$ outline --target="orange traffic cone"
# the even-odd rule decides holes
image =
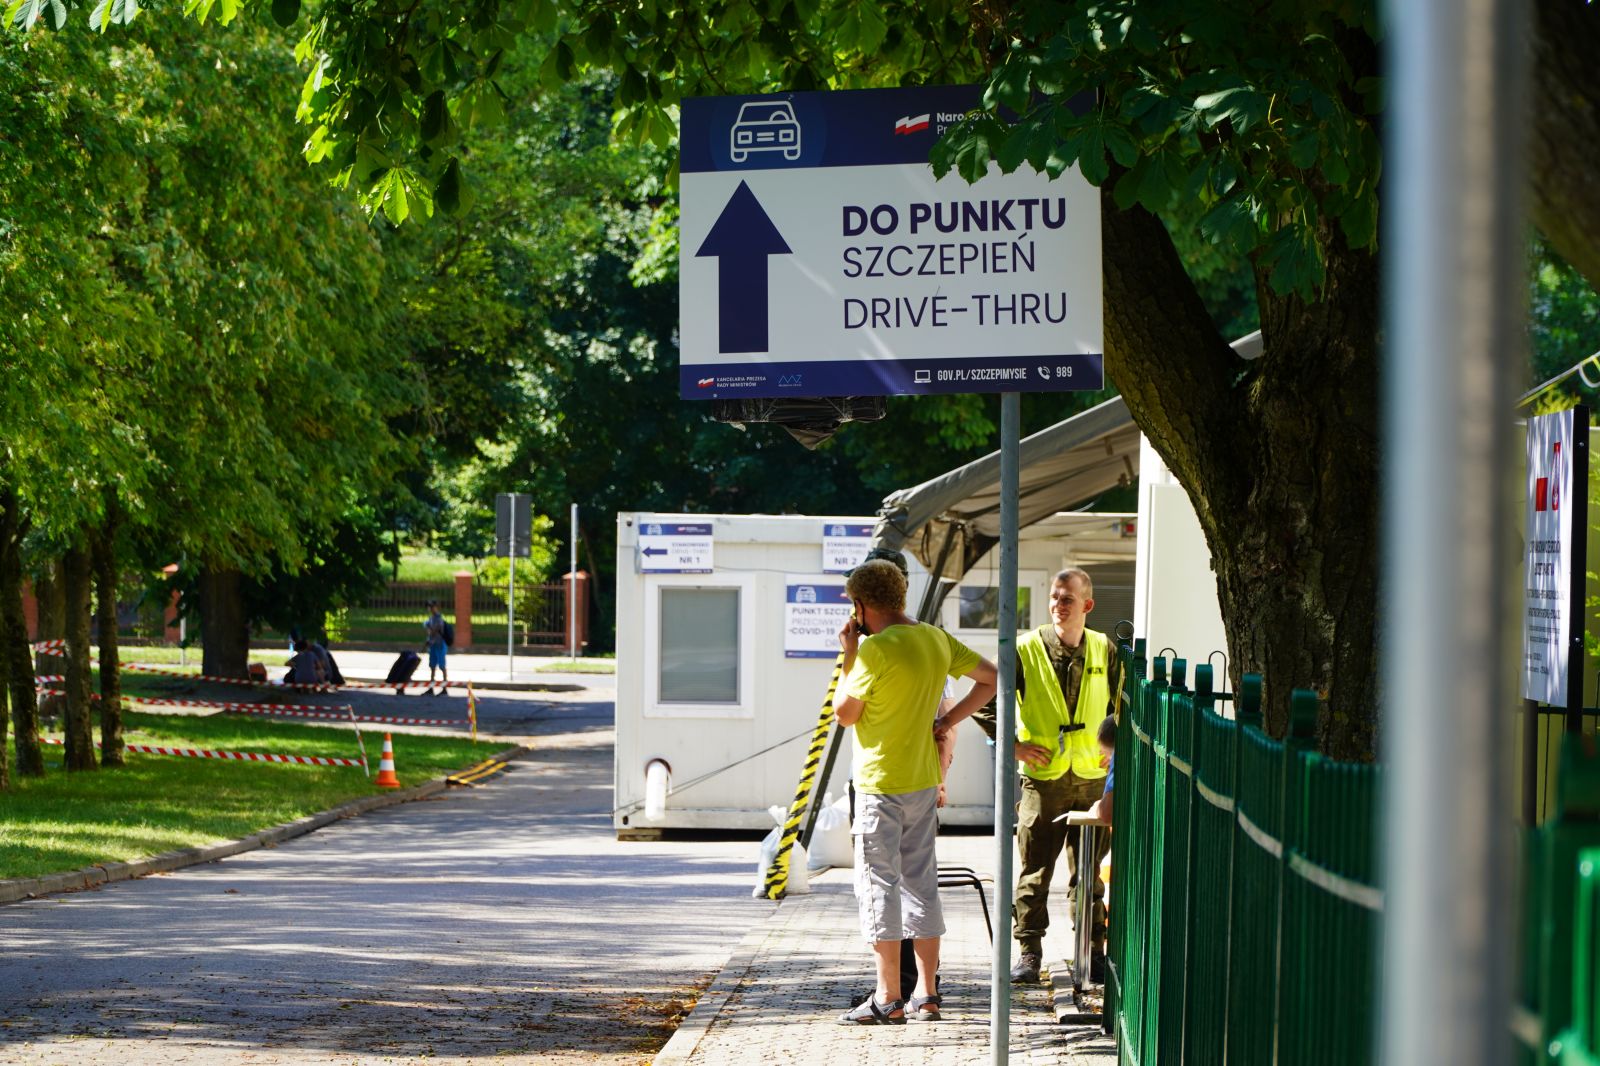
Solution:
[[[391,734],[385,733],[378,774],[374,782],[377,787],[384,788],[397,788],[401,787],[395,771]]]

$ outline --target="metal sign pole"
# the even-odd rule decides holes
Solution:
[[[577,600],[576,570],[577,564],[578,505],[573,502],[571,509],[569,544],[570,563],[569,570],[568,623],[570,658],[575,661],[577,654],[577,628],[576,624]]]
[[[509,565],[508,588],[508,626],[507,643],[508,665],[508,679],[514,678],[514,629],[515,623],[514,614],[515,592],[514,584],[515,574],[515,561],[517,553],[516,523],[517,513],[517,494],[511,493],[509,499]]]
[[[1011,942],[1011,919],[1013,896],[1013,840],[1015,817],[1015,777],[1014,749],[1016,702],[1016,641],[1018,561],[1020,434],[1020,394],[1008,391],[1001,396],[1000,502],[998,657],[999,690],[995,752],[995,781],[994,830],[996,850],[995,877],[996,912],[991,981],[991,1062],[999,1066],[1009,1061],[1009,1037]]]
[[[1569,587],[1565,608],[1569,632],[1567,654],[1568,679],[1566,732],[1573,735],[1581,732],[1584,704],[1584,647],[1587,564],[1589,437],[1590,412],[1587,406],[1579,405],[1573,411],[1573,434],[1568,461],[1571,471],[1570,490],[1563,504],[1568,507],[1569,568]]]
[[[1530,4],[1508,0],[1389,0],[1386,48],[1391,106],[1385,117],[1384,356],[1379,365],[1384,411],[1379,693],[1386,765],[1382,825],[1386,842],[1380,1062],[1493,1066],[1513,1061],[1506,1006],[1512,1001],[1511,873],[1517,868],[1506,805],[1513,696],[1508,622],[1516,616],[1507,509],[1510,378],[1526,344],[1522,271],[1527,246],[1522,213],[1526,132],[1524,63]]]

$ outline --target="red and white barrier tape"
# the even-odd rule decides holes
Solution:
[[[231,712],[273,717],[292,717],[350,721],[360,724],[369,724],[447,726],[466,726],[471,723],[466,719],[444,719],[389,716],[354,716],[350,705],[338,706],[331,709],[315,705],[281,705],[169,698],[151,698],[136,696],[124,696],[122,702],[144,706],[179,706],[213,708]],[[60,690],[42,687],[38,692],[48,695],[66,695]],[[99,693],[91,693],[91,700],[101,699]]]
[[[128,744],[124,746],[126,751],[151,754],[215,759],[229,761],[246,761],[327,766],[342,766],[363,767],[363,762],[358,759],[335,757],[305,756],[270,753],[221,751],[159,747],[147,745]],[[65,740],[58,738],[46,738],[43,743],[62,746]],[[98,741],[95,746],[100,747]]]
[[[311,684],[258,681],[252,679],[198,674],[145,664],[128,663],[120,665],[122,670],[131,671],[175,677],[195,681],[202,681],[258,687],[284,688],[304,691],[323,692],[335,692],[339,686],[327,684]]]
[[[66,648],[66,641],[61,638],[35,642],[33,646],[37,655],[60,655],[64,653]]]
[[[413,680],[401,683],[373,681],[346,681],[343,685],[296,683],[269,681],[258,681],[244,678],[197,674],[146,664],[123,663],[120,667],[125,670],[175,677],[190,680],[259,687],[280,688],[318,692],[334,692],[344,689],[376,689],[418,687],[446,687],[465,688],[470,682],[429,682]]]
[[[123,696],[124,702],[157,706],[183,706],[212,708],[245,713],[315,712],[342,711],[343,706],[307,705],[299,704],[285,705],[159,697]],[[344,713],[337,714],[325,713],[321,717],[334,717],[345,721],[347,717]]]
[[[265,716],[337,719],[343,721],[352,720],[349,714],[336,714],[323,711],[312,711],[281,708],[275,705],[249,704],[245,705],[229,705],[228,709],[240,713],[257,714]],[[385,716],[356,716],[353,720],[358,723],[458,726],[469,725],[466,719],[440,719]]]
[[[63,683],[67,680],[64,675],[37,675],[34,679],[35,685],[42,685],[58,683]]]

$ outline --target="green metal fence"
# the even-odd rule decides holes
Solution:
[[[1575,943],[1586,949],[1580,952],[1572,976],[1572,1004],[1571,1026],[1549,1047],[1557,1055],[1562,1066],[1600,1066],[1600,971],[1600,953],[1593,950],[1600,942],[1600,849],[1586,849],[1579,855],[1575,916]]]
[[[1259,676],[1245,675],[1234,718],[1218,713],[1210,666],[1196,668],[1194,690],[1186,688],[1184,660],[1155,659],[1148,674],[1141,644],[1122,651],[1126,682],[1119,725],[1113,859],[1112,939],[1106,1005],[1119,1039],[1119,1060],[1129,1066],[1355,1064],[1373,1061],[1379,998],[1378,940],[1382,909],[1375,826],[1381,771],[1375,766],[1337,763],[1310,752],[1317,707],[1315,694],[1295,693],[1288,738],[1274,741],[1261,728]]]
[[[1600,1066],[1600,1034],[1595,1027],[1600,1008],[1594,975],[1600,959],[1600,827],[1600,758],[1592,743],[1562,743],[1560,752],[1553,813],[1542,825],[1523,832],[1522,946],[1519,1002],[1511,1013],[1512,1029],[1517,1038],[1519,1063],[1529,1066],[1556,1062],[1568,1066]]]

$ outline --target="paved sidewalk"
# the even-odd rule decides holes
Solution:
[[[942,893],[947,929],[942,945],[941,970],[945,1007],[941,1022],[886,1026],[844,1026],[835,1019],[872,986],[870,961],[859,935],[850,870],[831,870],[812,879],[812,894],[787,898],[768,919],[750,929],[714,982],[656,1060],[656,1066],[722,1066],[726,1064],[804,1063],[808,1066],[855,1066],[866,1061],[891,1066],[961,1066],[989,1061],[990,944],[977,894],[968,888],[946,888]],[[1114,1043],[1095,1027],[1058,1025],[1050,985],[1013,986],[1009,1061],[1080,1066],[1115,1063]],[[992,837],[943,835],[938,843],[941,863],[970,866],[987,878],[995,867]],[[1059,945],[1069,943],[1068,926],[1046,944],[1047,958],[1060,958]],[[1053,896],[1052,913],[1066,915],[1066,898]],[[986,885],[993,910],[993,885]]]

